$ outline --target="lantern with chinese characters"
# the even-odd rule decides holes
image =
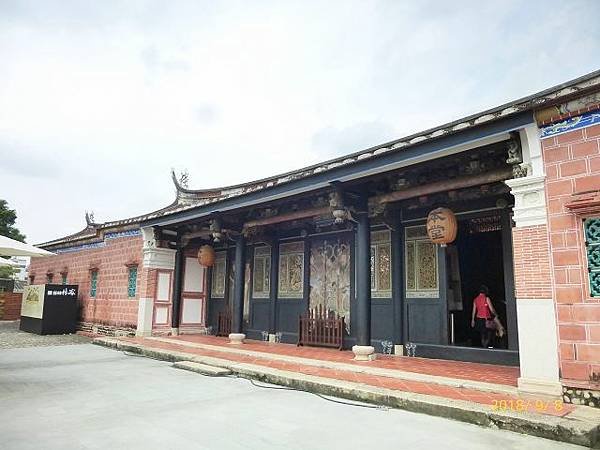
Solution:
[[[214,263],[215,259],[215,252],[212,246],[208,245],[204,245],[199,248],[198,254],[198,260],[201,266],[206,267],[212,267]]]
[[[438,208],[433,210],[428,214],[427,221],[427,234],[432,242],[444,246],[455,241],[457,234],[457,221],[453,212],[447,208]]]

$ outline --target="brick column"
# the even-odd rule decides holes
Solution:
[[[559,379],[559,368],[556,315],[552,289],[551,263],[545,189],[545,176],[540,162],[541,150],[537,134],[522,130],[521,135],[524,161],[528,164],[531,175],[506,181],[515,199],[514,215],[513,244],[515,288],[519,342],[520,376],[518,383],[518,390],[529,393],[556,396],[562,395],[562,389]]]

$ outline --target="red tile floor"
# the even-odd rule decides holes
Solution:
[[[378,355],[377,360],[369,362],[369,366],[382,368],[399,370],[453,378],[516,386],[519,375],[519,368],[515,367],[441,360]],[[299,347],[295,345],[267,343],[260,341],[246,340],[243,347],[248,350],[314,359],[361,365],[366,363],[354,361],[352,352],[325,348],[309,347]],[[223,338],[211,336],[182,335],[170,339],[220,346],[229,346],[227,338]]]
[[[400,379],[328,368],[324,368],[271,359],[268,354],[275,354],[322,360],[348,363],[427,374],[453,378],[516,386],[519,369],[514,367],[451,361],[378,355],[378,359],[369,363],[352,361],[352,352],[310,347],[298,347],[288,344],[277,344],[248,340],[241,346],[235,348],[265,353],[263,357],[225,352],[217,349],[209,349],[186,346],[186,342],[198,343],[231,348],[227,339],[210,336],[186,335],[168,338],[170,342],[158,341],[141,338],[123,338],[121,339],[151,347],[213,357],[322,377],[336,379],[407,392],[411,392],[459,400],[464,400],[487,405],[492,409],[519,411],[527,410],[531,412],[560,416],[565,415],[574,410],[574,406],[544,399],[526,396],[520,397],[432,383]]]

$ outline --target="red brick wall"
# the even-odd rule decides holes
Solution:
[[[550,261],[550,252],[547,229],[545,225],[532,226],[513,228],[513,239],[515,279],[515,289],[516,297],[520,299],[548,299],[552,298],[551,272]]]
[[[82,321],[119,327],[128,327],[135,328],[137,324],[138,303],[145,278],[145,272],[142,268],[142,248],[143,240],[141,236],[107,239],[105,247],[77,251],[44,258],[31,258],[30,275],[35,275],[34,284],[42,284],[46,282],[46,273],[50,271],[54,274],[53,283],[61,283],[61,272],[67,269],[67,284],[79,284],[79,298],[83,304]],[[128,298],[128,264],[138,264],[137,290],[135,298]],[[92,267],[98,269],[97,289],[96,298],[90,298],[90,271]]]
[[[600,299],[590,297],[582,222],[583,218],[569,211],[565,206],[572,194],[593,190],[600,189],[600,124],[542,140],[544,162],[547,175],[546,194],[547,198],[553,278],[557,308],[561,371],[562,379],[589,387],[590,376],[593,372],[600,374]]]
[[[16,320],[20,318],[21,307],[22,299],[22,293],[12,293],[7,292],[3,293],[0,293],[0,320]]]

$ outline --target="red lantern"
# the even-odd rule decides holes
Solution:
[[[428,214],[427,221],[427,234],[432,242],[444,246],[452,242],[456,239],[458,227],[456,217],[450,209],[446,208],[438,208],[433,210]]]
[[[209,245],[204,245],[199,248],[198,254],[198,260],[200,264],[205,267],[212,267],[214,263],[215,259],[215,252],[213,247]]]

